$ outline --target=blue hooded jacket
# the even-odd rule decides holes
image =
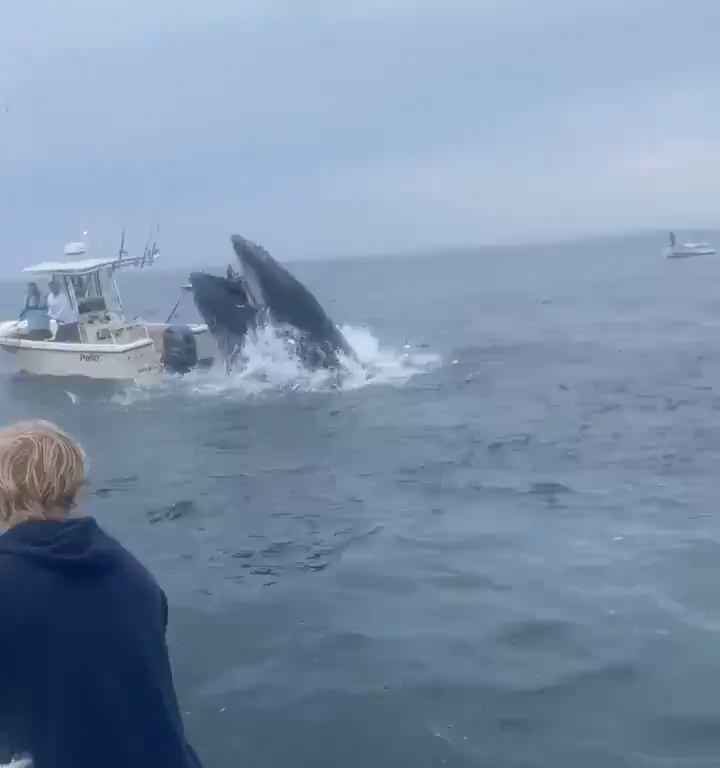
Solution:
[[[27,522],[0,535],[0,762],[7,757],[1,752],[30,754],[36,768],[200,768],[200,763],[186,740],[174,688],[166,643],[167,601],[163,592],[144,567],[118,543],[102,531],[92,517],[58,522]]]

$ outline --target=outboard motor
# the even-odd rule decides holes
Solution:
[[[190,328],[186,326],[170,326],[163,332],[163,349],[162,362],[164,367],[168,370],[175,373],[184,374],[196,367],[198,360],[197,345],[195,336]]]

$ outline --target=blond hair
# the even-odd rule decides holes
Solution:
[[[85,482],[87,459],[80,445],[57,426],[47,421],[31,421],[16,424],[0,431],[0,526],[6,528],[31,520],[63,519],[75,505],[78,492]]]

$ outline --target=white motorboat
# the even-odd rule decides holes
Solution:
[[[669,233],[669,244],[666,250],[666,258],[686,258],[694,256],[709,256],[716,255],[716,249],[707,242],[686,242],[682,243],[678,242],[674,232]]]
[[[64,377],[82,377],[96,380],[138,382],[151,380],[166,371],[183,373],[198,365],[211,363],[216,346],[205,324],[180,325],[168,323],[150,323],[126,318],[117,281],[117,273],[125,268],[143,269],[154,264],[158,256],[157,246],[147,247],[141,257],[129,257],[122,246],[117,257],[111,258],[88,258],[84,243],[73,243],[66,246],[63,260],[45,262],[22,270],[32,279],[41,277],[53,279],[64,294],[78,320],[76,341],[54,340],[57,333],[57,323],[50,323],[50,338],[40,339],[32,337],[23,321],[0,322],[0,349],[14,357],[14,366],[17,371],[41,376]]]

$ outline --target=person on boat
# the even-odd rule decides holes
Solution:
[[[57,322],[57,330],[54,338],[55,342],[80,342],[79,327],[79,316],[72,306],[66,292],[62,290],[58,280],[54,277],[49,284],[50,293],[47,300],[49,317]]]
[[[186,738],[173,681],[166,640],[169,602],[149,571],[92,519],[74,511],[86,479],[86,457],[79,443],[49,422],[26,422],[0,430],[0,572],[0,658],[4,659],[0,689],[0,763],[25,758],[36,768],[202,768],[199,760]]]
[[[50,327],[50,318],[48,314],[47,302],[43,298],[37,285],[34,281],[28,284],[27,295],[24,308],[20,314],[19,319],[26,322],[27,326],[27,330],[26,337],[32,340],[45,340],[52,337],[52,333]]]
[[[72,279],[73,287],[75,294],[77,300],[85,298],[87,293],[88,287],[88,281],[82,276],[76,276],[71,278]]]
[[[38,286],[36,282],[29,282],[27,288],[27,292],[24,311],[30,309],[34,309],[45,308],[45,304]]]

